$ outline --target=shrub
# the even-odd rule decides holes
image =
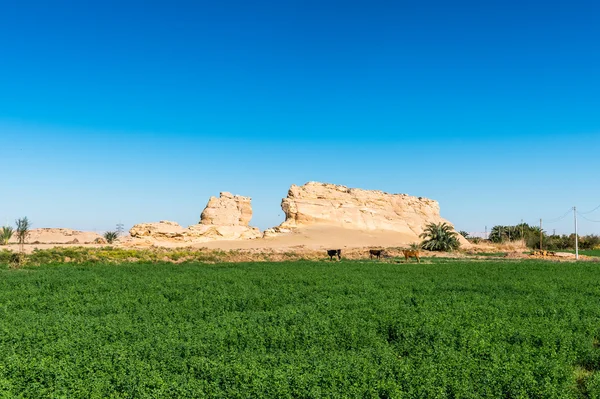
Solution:
[[[410,250],[420,250],[422,247],[420,243],[415,243],[417,242],[410,244],[409,247]]]
[[[0,245],[7,245],[9,241],[12,237],[14,233],[14,229],[12,227],[8,226],[4,226],[0,231]]]
[[[470,234],[466,231],[462,230],[458,232],[460,233],[459,234],[463,236],[465,238],[467,238],[469,235]]]
[[[433,223],[428,224],[424,232],[419,236],[425,239],[422,244],[423,249],[434,251],[449,251],[454,250],[460,247],[460,243],[457,238],[457,234],[450,225],[445,222],[437,224]]]
[[[112,244],[118,237],[118,233],[114,231],[106,231],[103,237],[106,239],[107,243]]]

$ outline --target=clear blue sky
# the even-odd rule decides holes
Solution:
[[[600,3],[596,1],[533,2],[529,1],[210,1],[2,1],[0,16],[0,154],[4,168],[0,185],[0,223],[28,215],[34,226],[108,230],[121,220],[125,225],[167,219],[186,225],[196,223],[209,197],[225,191],[253,197],[254,225],[264,229],[284,220],[280,204],[290,185],[314,180],[438,199],[442,214],[461,230],[480,231],[497,224],[533,223],[562,216],[573,204],[585,212],[600,204]],[[572,215],[544,227],[563,233],[572,231]],[[600,224],[581,219],[581,233],[600,233]],[[599,210],[585,216],[600,221]]]

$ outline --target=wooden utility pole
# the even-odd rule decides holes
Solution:
[[[525,245],[526,241],[525,239],[524,232],[523,219],[521,219],[521,238],[523,242],[523,245]]]

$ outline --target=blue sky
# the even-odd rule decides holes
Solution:
[[[36,227],[64,227],[102,231],[122,222],[128,227],[136,223],[168,219],[187,225],[196,223],[209,197],[225,191],[253,197],[254,225],[264,229],[284,220],[280,204],[290,185],[314,180],[437,199],[443,216],[465,231],[483,231],[486,226],[556,219],[575,205],[583,212],[600,205],[600,157],[600,6],[599,2],[457,1],[453,2],[349,1],[168,1],[24,1],[0,2],[0,156],[6,169],[0,184],[0,223],[27,215]],[[572,215],[544,227],[562,233],[572,232]],[[580,219],[580,233],[600,233],[600,223]],[[600,209],[584,216],[600,222]]]

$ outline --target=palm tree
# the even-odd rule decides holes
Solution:
[[[107,243],[112,244],[118,237],[118,232],[112,231],[107,231],[106,233],[105,231],[104,238],[106,239]]]
[[[492,242],[499,243],[504,242],[507,238],[507,230],[506,226],[498,225],[494,226],[493,226],[488,237],[488,239]]]
[[[420,237],[425,239],[422,244],[423,249],[435,251],[450,251],[459,248],[460,244],[457,237],[458,234],[454,231],[453,227],[445,222],[437,224],[433,223],[428,224]]]
[[[465,238],[467,238],[469,236],[469,232],[462,230],[458,232],[460,233],[459,234],[463,236]]]
[[[0,231],[0,245],[7,245],[14,232],[13,228],[9,226],[4,226]]]
[[[30,232],[31,224],[27,217],[22,217],[24,218],[17,219],[16,222],[17,227],[16,231],[18,243],[19,243],[21,252],[24,252],[24,245]]]

